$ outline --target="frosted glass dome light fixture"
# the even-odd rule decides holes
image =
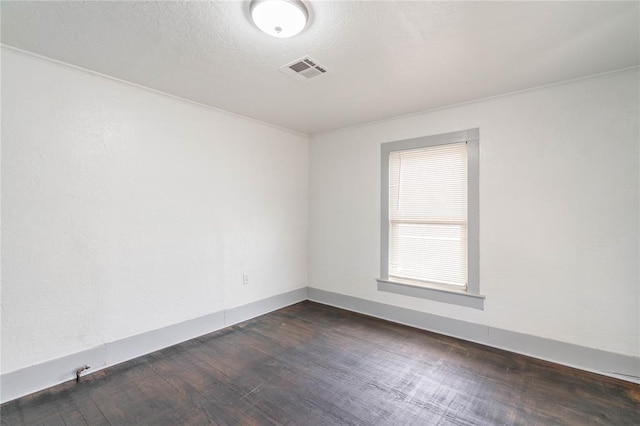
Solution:
[[[250,4],[250,12],[253,21],[258,28],[269,35],[280,38],[290,37],[299,33],[305,28],[308,20],[308,11],[304,4],[299,0],[252,0]]]

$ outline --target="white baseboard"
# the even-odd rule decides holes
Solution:
[[[92,367],[84,373],[86,375],[117,364],[182,342],[273,311],[307,299],[307,288],[305,287],[244,305],[212,313],[208,315],[105,344],[76,353],[20,369],[4,373],[0,377],[0,404],[47,388],[74,379],[76,369],[84,365]]]
[[[79,352],[0,375],[0,404],[73,379],[76,369],[86,364],[92,367],[84,374],[89,374],[120,363],[182,342],[305,300],[309,300],[430,331],[526,355],[564,365],[640,384],[640,358],[591,348],[430,314],[309,287],[305,287],[240,306],[217,312],[201,317],[105,344]]]
[[[554,340],[435,315],[345,295],[308,287],[308,299],[317,302],[430,331],[549,361],[559,364],[608,376],[640,384],[640,358],[586,347]]]

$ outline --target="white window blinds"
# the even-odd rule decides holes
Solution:
[[[407,280],[453,286],[463,289],[467,284],[467,241],[468,237],[467,210],[467,144],[463,142],[408,150],[389,152],[389,276]]]

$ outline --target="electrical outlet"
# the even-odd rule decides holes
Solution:
[[[243,285],[249,285],[249,274],[245,273],[243,273]]]

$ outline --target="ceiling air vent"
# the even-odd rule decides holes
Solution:
[[[327,72],[326,68],[320,65],[314,60],[307,56],[305,56],[280,68],[281,71],[294,77],[299,80],[307,80],[321,75]]]

